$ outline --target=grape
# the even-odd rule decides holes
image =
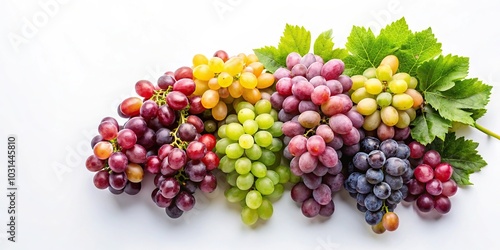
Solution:
[[[414,175],[416,179],[420,182],[425,183],[433,179],[434,177],[434,172],[431,166],[428,165],[424,163],[417,166],[414,171]]]
[[[314,198],[310,198],[308,199],[302,203],[301,209],[304,216],[311,218],[316,216],[319,214],[321,207],[322,206],[313,199]]]
[[[329,120],[329,125],[333,132],[335,133],[342,134],[346,134],[350,132],[353,126],[351,120],[346,115],[342,114],[337,114],[332,116],[331,116]]]
[[[105,189],[109,187],[110,185],[110,175],[108,171],[103,170],[96,172],[96,173],[93,178],[93,182],[96,188],[97,187],[99,189]]]
[[[105,160],[108,159],[113,152],[113,146],[110,142],[106,141],[101,141],[97,143],[96,144],[93,149],[94,154],[97,158],[101,160]]]
[[[127,157],[124,153],[120,152],[113,152],[108,159],[108,165],[113,172],[119,173],[124,172],[126,168],[128,163],[128,159]]]
[[[115,124],[114,124],[110,122],[104,121],[105,122],[101,122],[98,128],[98,131],[100,135],[101,135],[103,140],[111,140],[117,137],[118,129]]]
[[[450,199],[446,196],[444,195],[440,195],[434,199],[434,207],[440,214],[444,214],[448,213],[451,209],[451,203]]]
[[[109,186],[117,190],[122,190],[125,186],[127,182],[127,178],[125,174],[126,173],[119,173],[113,172],[109,174]]]
[[[127,182],[127,183],[123,191],[129,195],[135,195],[139,193],[141,189],[142,185],[141,182],[135,183],[131,182]]]
[[[433,196],[437,196],[441,194],[443,190],[443,187],[442,182],[437,179],[432,179],[426,183],[426,189],[427,193]]]
[[[366,197],[364,201],[364,206],[370,211],[377,211],[381,208],[383,203],[381,199],[378,198],[375,194],[371,193],[369,193]]]
[[[373,194],[378,198],[382,200],[384,200],[388,198],[391,194],[391,187],[385,182],[380,182],[373,187]]]
[[[288,54],[286,58],[286,65],[289,70],[291,70],[296,64],[300,63],[302,57],[298,53],[294,52],[291,52],[293,53]]]
[[[430,212],[434,207],[434,200],[430,194],[424,193],[419,196],[416,201],[416,205],[419,211],[426,213],[426,212]]]
[[[132,130],[136,135],[137,137],[141,137],[147,130],[148,129],[146,121],[143,118],[139,117],[133,117],[124,124],[124,128]]]
[[[174,111],[167,105],[164,105],[160,106],[157,112],[157,116],[160,123],[165,126],[169,126],[173,124],[175,122],[176,116]]]
[[[397,215],[393,212],[388,212],[383,215],[382,222],[384,228],[389,231],[394,231],[398,228],[399,224],[399,219]]]
[[[425,153],[423,156],[423,163],[427,164],[431,167],[434,167],[438,165],[441,161],[441,157],[439,153],[437,151],[433,150],[430,150],[426,152]]]
[[[87,170],[88,170],[92,172],[96,172],[100,170],[104,167],[104,161],[99,159],[94,155],[90,155],[86,160],[86,165],[85,163]]]
[[[138,116],[140,113],[140,109],[143,103],[142,99],[141,99],[137,97],[130,97],[122,101],[122,102],[119,106],[119,110],[123,115],[127,117],[131,117]]]
[[[185,212],[190,210],[194,207],[195,203],[195,198],[190,194],[189,193],[184,191],[180,191],[178,195],[176,196],[175,201],[175,205],[181,210]]]

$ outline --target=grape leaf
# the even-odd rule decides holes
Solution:
[[[397,46],[395,47],[400,47],[404,44],[405,44],[409,37],[412,33],[409,29],[409,28],[404,17],[388,25],[381,30],[379,36],[387,38],[391,43],[391,44]]]
[[[311,44],[311,33],[302,26],[294,26],[287,24],[286,25],[283,35],[280,39],[280,42],[278,46],[279,53],[282,55],[285,54],[287,55],[292,52],[296,52],[303,56],[304,55],[309,52]]]
[[[396,51],[395,54],[398,58],[400,62],[399,71],[401,72],[405,72],[413,76],[416,75],[416,71],[418,66],[423,62],[433,58],[437,56],[441,53],[441,43],[438,43],[432,32],[431,28],[418,32],[413,33],[409,35],[406,43],[402,45],[400,50]]]
[[[449,89],[456,85],[454,81],[462,79],[466,77],[468,73],[469,59],[465,57],[454,56],[450,55],[444,56],[441,55],[435,59],[424,62],[417,70],[417,76],[419,80],[418,88],[421,92],[444,91]]]
[[[346,47],[351,54],[344,59],[345,67],[346,68],[344,73],[348,75],[354,75],[361,74],[368,68],[378,66],[384,57],[394,52],[398,48],[392,44],[388,38],[384,36],[375,37],[372,31],[363,27],[354,26],[347,40]]]
[[[283,57],[279,50],[275,47],[271,46],[265,46],[265,47],[253,50],[255,54],[259,59],[260,62],[263,63],[268,71],[273,72],[275,71],[286,63],[286,57],[287,56]]]
[[[479,110],[484,109],[488,102],[492,87],[483,83],[476,79],[466,79],[464,80],[454,82],[455,86],[446,91],[425,92],[424,94],[427,103],[437,110],[442,117],[452,121],[460,122],[469,125],[473,125],[475,121],[472,115],[471,109],[477,109]]]
[[[331,29],[321,33],[316,39],[313,46],[313,50],[314,54],[318,55],[326,62],[334,58],[341,59],[345,58],[348,54],[347,55],[347,50],[338,48],[334,49],[333,48],[334,46],[332,34],[332,30]]]
[[[445,140],[437,139],[427,146],[428,149],[434,149],[440,153],[442,162],[447,162],[453,166],[453,173],[452,178],[458,185],[472,185],[469,179],[470,174],[478,172],[487,165],[486,161],[479,155],[477,149],[478,145],[479,144],[471,140],[467,140],[462,137],[456,138],[455,133],[448,133],[444,139]]]
[[[431,107],[429,105],[425,105],[422,114],[417,116],[413,122],[412,121],[411,137],[424,145],[431,143],[437,137],[443,140],[452,124],[450,121],[443,118]]]

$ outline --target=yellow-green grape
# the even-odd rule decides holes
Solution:
[[[366,116],[369,115],[373,114],[377,109],[378,108],[376,100],[372,98],[365,98],[358,103],[357,107],[357,111],[361,114]]]
[[[406,81],[408,85],[410,85],[411,77],[408,73],[403,73],[404,72],[400,73],[397,73],[393,75],[392,79],[395,80],[404,80]]]
[[[240,201],[244,200],[248,192],[249,191],[240,190],[239,188],[235,187],[231,187],[224,192],[224,194],[227,200],[232,203],[240,202]]]
[[[415,77],[411,77],[410,79],[410,83],[408,84],[408,88],[413,89],[415,89],[418,83],[418,81]]]
[[[399,110],[406,110],[412,107],[414,103],[413,98],[409,95],[404,93],[402,94],[396,94],[393,96],[392,105],[393,106]]]
[[[408,85],[406,81],[401,79],[397,80],[394,80],[394,79],[390,81],[388,85],[389,89],[392,93],[399,94],[403,93],[408,89]]]
[[[388,126],[393,126],[397,124],[399,119],[398,111],[393,107],[392,106],[388,106],[383,108],[382,107],[380,115],[383,123]]]
[[[248,207],[243,207],[242,211],[241,212],[241,218],[244,224],[249,225],[249,226],[254,224],[258,221],[259,217],[258,213],[256,209],[252,209]]]
[[[261,206],[262,202],[262,196],[260,192],[256,190],[252,190],[248,192],[245,199],[246,203],[247,206],[252,209],[256,209]]]
[[[246,134],[244,134],[240,136],[238,140],[240,147],[244,148],[242,149],[247,149],[251,148],[254,144],[254,139],[252,135]]]
[[[364,84],[367,79],[365,76],[361,75],[355,75],[351,77],[352,83],[353,81],[352,90],[356,90],[362,87],[364,87]]]
[[[377,103],[380,107],[384,107],[389,106],[392,102],[392,94],[387,92],[382,92],[376,97],[376,101]]]
[[[267,220],[272,217],[273,211],[273,207],[272,202],[267,199],[264,198],[261,205],[257,210],[257,212],[260,218],[264,220]]]
[[[231,85],[233,81],[233,76],[226,72],[221,72],[218,76],[217,78],[218,82],[221,87],[227,87]]]
[[[410,116],[404,111],[398,111],[398,121],[395,125],[395,127],[403,129],[404,128],[408,127],[411,121]]]
[[[243,72],[240,77],[239,80],[240,83],[244,88],[251,89],[255,88],[257,85],[257,78],[253,73],[247,72]]]
[[[389,82],[392,78],[393,73],[391,68],[389,65],[385,65],[385,64],[383,65],[379,65],[381,66],[377,67],[376,72],[377,78],[381,81]]]
[[[371,78],[366,81],[365,82],[364,86],[366,90],[369,94],[376,95],[377,95],[382,92],[383,88],[383,84],[382,83],[379,79],[375,78]]]
[[[374,98],[374,96],[368,93],[364,87],[362,87],[356,90],[351,94],[351,98],[354,103],[360,103],[358,102],[366,98]]]
[[[229,59],[224,63],[224,67],[223,72],[227,72],[228,73],[232,76],[237,76],[235,75],[240,74],[244,67],[244,61],[242,58],[238,57],[233,57]]]
[[[374,67],[370,67],[372,68],[368,68],[363,72],[363,76],[364,76],[369,79],[371,78],[375,78],[376,76],[376,68]]]
[[[208,65],[212,71],[212,72],[217,73],[221,73],[224,68],[224,62],[221,58],[217,57],[213,57],[208,61]]]
[[[200,64],[193,69],[193,76],[197,79],[204,81],[207,81],[214,77],[214,73],[207,64]]]
[[[202,64],[207,64],[208,62],[208,60],[206,56],[202,54],[197,54],[193,57],[192,62],[194,67],[195,67]]]
[[[411,108],[404,111],[409,115],[410,119],[410,121],[413,121],[416,117],[416,110],[413,108]]]
[[[381,122],[380,110],[376,110],[373,114],[370,115],[365,117],[363,125],[363,128],[367,131],[372,131],[378,128]]]

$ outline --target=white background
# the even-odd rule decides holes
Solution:
[[[232,55],[242,52],[251,53],[253,48],[277,44],[286,23],[302,25],[311,31],[314,38],[322,31],[332,28],[337,46],[344,45],[352,25],[369,26],[377,32],[383,26],[404,16],[413,31],[431,27],[442,45],[442,51],[470,57],[470,77],[477,77],[494,86],[488,113],[478,122],[500,133],[498,113],[500,108],[500,28],[500,4],[496,1],[409,1],[395,0],[373,1],[262,1],[228,0],[170,1],[93,1],[53,0],[27,1],[5,0],[0,2],[0,160],[0,189],[6,189],[6,139],[8,134],[18,135],[18,230],[16,243],[6,242],[7,197],[0,191],[0,249],[298,249],[424,249],[498,249],[500,245],[496,231],[500,222],[499,210],[500,142],[468,127],[459,133],[480,142],[479,150],[489,165],[471,179],[476,185],[458,191],[452,199],[453,207],[449,214],[440,218],[422,218],[410,207],[399,206],[400,227],[396,232],[374,235],[345,192],[335,197],[336,211],[329,220],[304,218],[287,193],[275,206],[275,213],[270,221],[253,228],[245,227],[240,220],[238,209],[227,204],[220,189],[208,196],[199,195],[196,208],[177,220],[171,220],[150,199],[151,183],[138,196],[116,195],[93,188],[92,174],[85,169],[84,161],[90,153],[89,140],[97,131],[98,123],[103,116],[116,116],[116,105],[123,99],[133,94],[133,86],[138,79],[156,80],[162,73],[190,63],[194,53],[212,54],[222,48]],[[56,3],[48,10],[42,5],[47,2]]]

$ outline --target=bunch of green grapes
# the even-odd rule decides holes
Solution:
[[[226,174],[227,181],[230,186],[225,192],[226,199],[230,202],[241,204],[241,220],[248,225],[254,225],[259,219],[267,220],[273,215],[272,201],[281,197],[284,190],[283,184],[287,183],[291,177],[290,169],[281,163],[282,150],[284,146],[281,138],[283,122],[278,121],[277,112],[273,109],[269,100],[263,99],[258,101],[253,105],[248,102],[242,101],[237,104],[235,110],[237,114],[228,115],[223,124],[219,127],[218,132],[219,139],[216,145],[216,151],[221,157],[219,169]]]
[[[213,57],[209,58],[201,54],[196,54],[193,58],[193,77],[196,84],[196,88],[193,94],[201,97],[201,102],[204,108],[211,109],[213,118],[219,121],[224,120],[230,111],[228,105],[232,103],[236,99],[241,98],[250,103],[255,104],[258,100],[262,99],[262,95],[261,91],[267,89],[273,85],[275,80],[274,75],[265,70],[263,63],[259,62],[256,54],[247,54],[241,53],[236,56],[230,57],[224,50],[220,50],[215,53]]]
[[[408,134],[410,122],[414,120],[416,116],[416,109],[423,103],[423,96],[415,89],[418,83],[417,79],[404,72],[397,72],[399,65],[399,61],[397,57],[393,55],[386,56],[377,68],[367,68],[362,75],[355,75],[351,77],[353,83],[351,95],[351,99],[356,105],[356,110],[365,117],[363,128],[367,131],[376,131],[376,133],[381,140],[393,138],[398,131]]]

